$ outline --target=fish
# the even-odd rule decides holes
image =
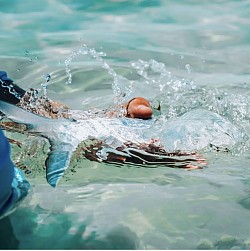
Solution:
[[[56,187],[59,181],[68,167],[70,163],[73,153],[79,150],[83,152],[86,158],[96,161],[102,161],[108,163],[126,163],[136,165],[167,165],[171,167],[180,167],[190,169],[202,168],[198,165],[192,165],[191,162],[199,162],[202,166],[206,164],[205,159],[200,156],[197,152],[197,143],[193,149],[189,145],[189,149],[181,149],[181,145],[185,145],[183,139],[193,137],[186,128],[193,128],[194,118],[198,118],[188,112],[183,118],[177,118],[171,121],[166,127],[159,130],[155,127],[155,119],[147,120],[124,118],[112,118],[104,117],[100,118],[96,117],[85,119],[63,118],[53,119],[41,116],[25,110],[15,105],[0,101],[0,111],[6,115],[8,119],[16,123],[25,125],[25,132],[29,134],[42,136],[48,139],[50,144],[50,150],[45,162],[46,172],[46,180],[52,187]],[[228,128],[229,123],[219,116],[207,111],[206,118],[211,117],[212,122],[208,125],[222,128],[224,123]],[[232,135],[228,135],[230,130],[223,132],[223,136],[228,137],[232,142]],[[155,139],[161,137],[159,145]],[[216,135],[212,135],[209,139],[216,138]],[[191,125],[187,122],[188,117],[191,121]],[[218,130],[214,130],[213,134],[218,133]],[[89,145],[83,142],[92,142]],[[198,128],[202,126],[199,121]],[[202,147],[206,146],[203,141]],[[207,145],[212,142],[207,141]],[[211,131],[211,127],[207,132]],[[200,134],[204,134],[204,130]]]

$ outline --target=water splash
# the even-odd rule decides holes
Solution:
[[[67,80],[67,85],[72,83],[72,75],[70,70],[70,66],[75,58],[80,55],[87,55],[96,60],[101,66],[104,69],[113,77],[112,89],[114,94],[114,103],[119,104],[123,103],[132,96],[137,95],[142,95],[141,92],[147,92],[151,97],[153,99],[158,96],[170,89],[175,92],[179,92],[181,90],[193,89],[194,85],[192,81],[187,80],[183,79],[181,80],[172,75],[170,71],[167,70],[165,64],[152,59],[148,61],[144,61],[139,59],[138,61],[131,62],[131,66],[136,72],[140,77],[140,79],[134,79],[130,80],[116,73],[114,69],[102,58],[107,55],[103,52],[97,52],[94,48],[90,48],[83,44],[78,50],[72,52],[70,56],[65,60]],[[191,71],[191,66],[185,68]]]
[[[155,91],[157,99],[161,101],[162,113],[157,122],[160,130],[167,124],[170,118],[178,117],[193,109],[202,108],[219,114],[234,124],[242,132],[242,140],[234,149],[236,154],[245,151],[250,148],[250,128],[249,124],[250,120],[250,98],[246,95],[226,92],[215,88],[211,89],[198,87],[191,79],[186,79],[175,76],[174,74],[167,70],[165,64],[153,60],[145,61],[139,60],[132,63],[132,67],[136,70],[141,79],[135,83],[134,90],[140,85],[144,87],[144,90],[149,89],[148,91],[152,96]],[[191,67],[188,63],[185,68],[187,69],[189,74],[191,74]]]
[[[68,59],[65,60],[67,80],[66,84],[71,84],[72,82],[72,75],[70,70],[70,66],[75,57],[81,55],[87,55],[96,60],[101,66],[104,69],[113,77],[112,90],[113,88],[114,98],[114,103],[116,104],[120,104],[124,102],[124,97],[130,93],[132,92],[133,86],[133,81],[130,81],[122,76],[118,75],[112,67],[102,58],[106,56],[107,55],[103,52],[97,52],[94,48],[90,48],[86,45],[82,45],[78,50],[72,52]]]
[[[51,79],[51,75],[50,74],[46,74],[45,76],[44,74],[44,79],[42,83],[41,84],[41,85],[43,92],[44,97],[47,97],[47,86],[49,82]]]
[[[71,84],[72,78],[70,70],[70,66],[75,57],[79,55],[87,55],[99,62],[102,68],[106,70],[113,78],[112,88],[114,95],[114,103],[117,104],[123,103],[125,99],[137,95],[149,96],[153,100],[160,100],[162,108],[164,112],[164,118],[167,122],[168,118],[179,116],[186,112],[196,108],[204,108],[217,113],[227,118],[235,124],[240,124],[249,123],[250,119],[250,109],[249,107],[250,101],[248,97],[233,93],[227,93],[216,89],[198,88],[192,80],[178,77],[168,70],[165,64],[152,59],[148,61],[139,60],[131,62],[131,69],[136,71],[137,77],[134,79],[130,80],[116,73],[114,69],[102,58],[107,55],[103,52],[97,52],[94,48],[90,48],[84,45],[72,53],[69,58],[65,61],[68,80],[66,84]],[[191,76],[192,68],[190,64],[186,64],[185,68]]]
[[[159,94],[160,99],[161,99],[169,117],[181,115],[183,113],[195,108],[202,107],[215,112],[225,117],[234,122],[241,122],[245,120],[250,120],[250,109],[248,96],[244,96],[236,93],[227,93],[214,88],[215,89],[201,88],[197,87],[193,81],[189,79],[180,78],[168,71],[164,63],[157,62],[157,61],[153,59],[149,61],[145,61],[139,60],[131,64],[133,68],[137,70],[137,72],[141,77],[140,81],[137,81],[137,84],[152,86]],[[190,75],[192,69],[190,64],[186,64],[186,68]]]
[[[136,85],[133,89],[137,89],[139,88],[145,92],[149,93],[149,99],[156,100],[154,99],[159,99],[163,101],[168,97],[170,98],[174,95],[177,96],[188,91],[190,91],[196,88],[193,82],[187,79],[180,79],[175,76],[169,71],[167,69],[164,63],[158,62],[152,58],[150,61],[144,61],[140,60],[132,62],[131,66],[136,70],[138,75],[140,76],[140,80],[136,81]]]

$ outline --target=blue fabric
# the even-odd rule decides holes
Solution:
[[[4,71],[0,71],[0,79],[3,81],[9,81],[13,82],[13,80],[7,77],[7,73]]]
[[[7,77],[7,73],[4,71],[0,71],[0,100],[13,104],[17,104],[24,95],[26,91],[17,85],[13,83],[13,80]]]
[[[10,148],[9,144],[2,131],[0,131],[0,209],[10,195],[11,193],[11,184],[13,180],[14,176],[14,166],[10,159]]]
[[[0,129],[0,218],[8,214],[18,206],[21,201],[28,193],[30,186],[28,182],[23,174],[20,170],[16,168],[10,158],[10,146],[8,141]]]

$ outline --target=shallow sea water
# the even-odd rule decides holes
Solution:
[[[250,64],[250,1],[187,1],[139,0],[135,1],[117,0],[90,1],[56,0],[24,1],[13,0],[1,2],[1,45],[0,50],[1,70],[6,70],[16,83],[26,89],[31,87],[43,90],[44,84],[49,97],[67,104],[74,109],[103,108],[136,95],[142,95],[153,100],[160,100],[162,107],[162,122],[167,123],[171,119],[195,108],[204,108],[218,113],[226,118],[242,131],[243,140],[227,152],[218,152],[207,149],[200,151],[209,163],[203,170],[188,171],[163,167],[154,168],[107,165],[82,159],[75,159],[56,189],[51,188],[45,181],[44,161],[48,150],[48,142],[41,138],[14,135],[24,142],[21,155],[19,147],[12,145],[13,160],[21,162],[32,187],[30,194],[14,213],[0,221],[0,247],[15,249],[250,249],[250,163],[249,144],[250,128],[249,124]],[[51,80],[45,85],[47,74],[51,75]]]

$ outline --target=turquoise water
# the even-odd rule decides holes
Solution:
[[[23,142],[22,155],[18,147],[13,146],[13,158],[27,166],[26,174],[32,186],[30,194],[17,211],[0,222],[0,247],[16,249],[250,249],[250,174],[249,165],[250,69],[250,1],[164,1],[157,0],[147,1],[105,0],[101,1],[57,0],[23,1],[12,0],[1,2],[1,45],[0,49],[1,69],[6,71],[23,88],[43,88],[47,73],[52,77],[45,89],[49,97],[67,104],[74,109],[104,108],[135,95],[142,95],[151,99],[159,99],[162,103],[162,122],[166,123],[170,119],[195,108],[204,108],[216,112],[226,118],[242,132],[243,139],[228,152],[201,150],[202,155],[206,157],[208,164],[206,168],[190,172],[163,167],[156,168],[120,167],[92,162],[84,159],[75,159],[57,188],[53,190],[45,181],[44,163],[49,145],[44,139],[20,136]]]

